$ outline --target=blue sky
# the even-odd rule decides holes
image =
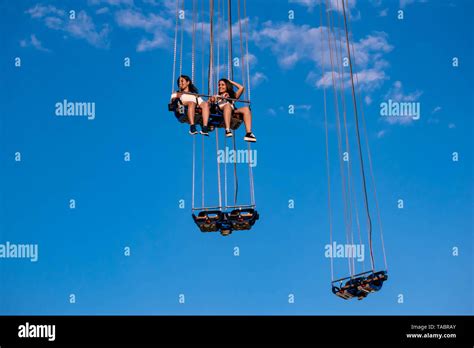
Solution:
[[[1,130],[0,242],[39,244],[39,260],[0,258],[0,314],[396,314],[472,314],[472,225],[472,126],[473,102],[472,87],[473,33],[469,19],[474,7],[468,0],[349,1],[357,64],[385,238],[390,278],[382,290],[362,301],[344,301],[331,294],[329,259],[324,257],[324,246],[329,243],[323,100],[323,85],[332,104],[330,81],[322,76],[321,41],[318,1],[257,1],[248,1],[252,98],[258,164],[254,169],[256,202],[261,218],[251,231],[236,232],[229,237],[199,233],[190,216],[191,192],[192,140],[185,125],[177,123],[166,109],[172,82],[174,1],[92,0],[1,2]],[[381,117],[379,104],[390,100],[421,103],[421,119]],[[55,104],[64,100],[96,103],[96,119],[55,116]],[[215,139],[206,139],[206,204],[216,204]],[[331,167],[335,174],[333,194],[335,240],[344,243],[337,159],[332,152]],[[247,166],[239,163],[240,203],[248,203]],[[186,33],[183,72],[190,74],[190,36]],[[346,260],[335,260],[336,276],[347,276]],[[377,234],[375,246],[377,269],[384,268]],[[244,148],[243,129],[237,131],[237,147]],[[335,145],[335,123],[330,121],[331,144]],[[131,58],[131,67],[124,68],[124,57]],[[76,209],[69,209],[69,199],[76,199]],[[329,117],[334,121],[335,109],[328,106]],[[288,114],[288,105],[295,105],[296,114]],[[68,19],[69,10],[75,10],[76,20]],[[124,152],[131,153],[131,162],[124,162]],[[295,294],[295,304],[288,303],[288,294]],[[294,20],[287,19],[289,10],[296,11]],[[453,57],[459,57],[459,67],[452,67]],[[452,161],[452,152],[459,153],[459,162]],[[200,71],[195,81],[202,92]],[[185,305],[178,302],[179,294],[185,294]],[[70,293],[76,296],[76,304],[69,303]],[[397,208],[398,199],[404,200],[404,209]],[[124,256],[124,247],[130,247],[131,256]],[[21,152],[21,162],[14,161],[16,152]],[[179,209],[180,200],[185,199],[186,209]],[[240,248],[240,256],[233,256],[235,246]],[[397,19],[398,11],[403,10],[404,20]],[[21,58],[21,67],[14,67],[16,58]],[[288,209],[289,200],[294,200],[295,209]],[[354,135],[354,123],[349,121],[349,129]],[[239,54],[237,36],[234,53]],[[238,68],[235,79],[242,81]],[[455,246],[460,255],[452,255]]]

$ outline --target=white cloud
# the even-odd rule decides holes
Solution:
[[[41,42],[36,36],[37,35],[32,34],[30,37],[30,39],[22,40],[20,42],[20,46],[23,47],[33,47],[39,51],[50,52],[50,50],[44,47],[43,46]]]
[[[276,116],[277,113],[276,112],[273,108],[269,108],[267,111],[268,114],[272,116]]]
[[[315,63],[315,69],[308,74],[307,81],[317,87],[328,86],[332,84],[330,52],[328,42],[326,27],[312,27],[308,25],[296,25],[292,23],[274,23],[270,21],[264,23],[262,29],[253,32],[252,38],[262,48],[271,50],[281,67],[285,69],[290,69],[300,62],[311,62]],[[393,50],[393,46],[388,43],[387,34],[380,32],[374,32],[353,43],[354,54],[353,63],[361,88],[369,91],[379,87],[387,77],[384,69],[390,65],[384,58],[385,54]],[[344,40],[335,44],[345,50],[346,45],[344,32],[336,32],[336,39]],[[344,73],[345,77],[345,85],[349,87],[349,71],[346,66]],[[322,67],[326,71],[325,75],[321,76]],[[332,60],[336,59],[334,51]],[[323,65],[323,55],[324,57],[324,68]],[[333,37],[332,44],[334,45]]]
[[[65,15],[65,11],[61,9],[57,9],[57,8],[51,5],[46,6],[44,5],[37,4],[37,5],[27,10],[26,13],[31,14],[29,15],[33,18],[42,18],[48,15],[64,16]]]
[[[297,105],[295,106],[295,110],[302,110],[307,111],[311,110],[312,106],[313,105],[304,104],[300,104],[302,105]]]
[[[367,105],[371,105],[372,103],[372,98],[368,95],[366,95],[364,99],[364,100],[366,104]]]
[[[80,11],[77,15],[75,20],[71,20],[67,21],[63,30],[70,34],[74,37],[84,39],[92,45],[96,47],[101,47],[105,48],[109,46],[108,37],[110,30],[108,25],[106,24],[103,25],[101,31],[97,30],[92,18],[87,15],[85,11]]]
[[[77,13],[75,19],[69,19],[64,10],[55,7],[51,5],[46,6],[40,5],[36,5],[36,6],[26,11],[33,18],[43,21],[46,26],[51,29],[65,32],[73,37],[85,40],[95,47],[107,48],[109,44],[108,40],[109,28],[108,24],[104,24],[101,29],[97,29],[95,24],[90,16],[88,16],[86,12],[82,10]]]
[[[253,73],[251,77],[251,84],[253,87],[257,86],[261,83],[268,80],[268,78],[264,73],[260,72],[255,72],[257,73]]]
[[[418,100],[419,98],[423,93],[422,91],[417,90],[414,92],[407,94],[404,93],[403,87],[401,81],[395,81],[385,96],[385,100],[389,100],[390,99],[397,102],[413,102]]]
[[[420,97],[424,92],[417,90],[411,93],[406,94],[403,89],[402,83],[399,81],[395,81],[392,86],[387,93],[384,98],[387,103],[390,99],[393,102],[417,102]],[[410,124],[414,121],[414,117],[408,115],[403,116],[389,116],[383,118],[390,124],[400,124],[405,125]]]
[[[387,132],[385,131],[387,130],[382,130],[378,132],[376,136],[378,139],[379,139],[385,136]]]
[[[173,21],[170,17],[166,17],[163,15],[152,13],[146,15],[134,9],[127,9],[116,12],[115,19],[118,25],[123,28],[130,29],[140,29],[152,35],[152,37],[143,37],[139,42],[136,48],[138,52],[148,51],[160,47],[168,47],[171,43],[171,38],[166,34],[173,26]]]
[[[380,16],[378,17],[386,17],[388,14],[388,8],[384,8],[386,9],[381,10],[378,15]]]
[[[439,112],[442,108],[439,106],[437,106],[433,109],[432,114]]]
[[[384,81],[388,79],[384,71],[375,69],[365,69],[354,74],[354,85],[364,91],[372,91],[375,89],[380,87]],[[307,81],[319,88],[328,88],[333,86],[333,79],[337,89],[343,87],[340,83],[342,74],[338,72],[326,71],[324,76],[320,76],[313,72],[308,75]],[[343,81],[345,89],[351,89],[352,83],[349,72],[345,72]]]
[[[123,5],[128,6],[133,6],[134,4],[134,0],[88,0],[89,4],[92,5],[99,5],[106,4],[112,6],[119,6]]]
[[[143,39],[138,43],[137,47],[137,51],[139,52],[148,51],[158,47],[165,47],[168,43],[168,41],[162,36],[158,34],[155,34],[151,40],[147,39]]]
[[[154,32],[159,29],[171,28],[173,24],[171,19],[162,17],[162,16],[151,13],[152,14],[145,15],[135,10],[128,9],[116,12],[115,17],[117,24],[122,27],[127,28],[141,29],[150,32]]]
[[[97,9],[95,13],[98,14],[103,14],[108,13],[110,12],[109,8],[105,7],[101,7],[103,8],[99,8],[98,11]]]
[[[413,4],[418,2],[419,3],[425,3],[428,1],[426,0],[399,0],[399,4],[400,8],[404,8],[408,5]]]
[[[289,0],[289,3],[293,3],[301,5],[307,7],[309,11],[313,11],[314,8],[320,4],[321,0]],[[342,11],[342,6],[340,2],[340,0],[330,0],[329,4],[330,8],[334,9],[335,10]],[[351,9],[355,7],[356,1],[357,0],[348,0],[347,3],[349,9]],[[325,1],[323,0],[322,0],[324,5]]]

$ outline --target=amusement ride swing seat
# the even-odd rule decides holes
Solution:
[[[255,203],[254,190],[253,172],[249,162],[250,205],[237,205],[238,188],[237,163],[233,162],[234,172],[234,194],[233,205],[227,205],[227,167],[224,163],[224,203],[222,199],[220,168],[220,163],[216,153],[217,164],[217,178],[219,205],[211,207],[205,205],[204,172],[205,165],[204,146],[206,141],[202,139],[202,199],[201,207],[194,206],[195,189],[196,156],[196,138],[193,139],[192,212],[193,220],[202,233],[219,232],[225,237],[237,230],[250,230],[259,218]],[[214,87],[217,83],[216,74],[220,75],[219,53],[220,49],[220,35],[217,36],[218,44],[218,49],[214,52],[214,0],[209,0],[209,13],[210,19],[209,36],[209,64],[207,74],[207,80],[208,88],[207,95],[182,91],[174,92],[172,87],[172,99],[168,104],[168,109],[180,123],[189,123],[188,108],[174,93],[188,94],[196,98],[194,118],[194,124],[203,126],[202,109],[199,105],[199,97],[209,98],[214,97],[209,104],[209,111],[208,131],[215,130],[216,152],[219,150],[219,135],[216,128],[225,128],[223,112],[215,101],[223,100],[232,104],[239,103],[247,104],[250,109],[250,74],[249,65],[246,61],[249,55],[248,48],[248,25],[245,21],[246,32],[245,53],[240,12],[240,0],[238,2],[238,19],[240,36],[241,62],[243,85],[247,86],[247,100],[236,99],[222,96],[214,95]],[[172,86],[174,86],[178,55],[177,50],[179,46],[179,76],[182,76],[184,21],[179,19],[179,4],[183,4],[181,10],[185,12],[185,0],[176,0],[176,25],[175,30]],[[203,22],[198,21],[197,1],[193,1],[192,23],[191,82],[195,77],[196,24],[201,23],[202,36],[202,47],[204,47],[204,29]],[[232,29],[231,0],[227,0],[228,20],[228,47],[227,79],[232,81],[233,77]],[[243,122],[243,118],[232,112],[230,126],[231,130],[237,130]],[[224,11],[218,6],[217,17],[218,23],[224,23]],[[246,0],[243,1],[244,17],[246,19]],[[234,151],[237,151],[235,137],[232,137]],[[214,65],[214,56],[217,52],[217,60],[216,69]],[[204,85],[204,64],[202,70],[202,85]],[[204,63],[205,48],[202,48],[202,59]],[[181,35],[178,35],[179,27],[181,27]],[[181,37],[181,41],[178,45],[178,37]],[[248,147],[249,153],[251,148],[249,142]],[[204,8],[202,8],[202,16],[204,16]],[[223,0],[220,4],[225,5]]]
[[[347,300],[356,297],[360,300],[364,298],[369,294],[380,290],[383,286],[383,282],[387,280],[388,276],[386,271],[382,271],[376,272],[370,271],[355,275],[352,277],[348,277],[336,280],[332,282],[332,292],[336,295],[342,298]],[[339,282],[339,286],[334,285]],[[343,286],[342,283],[347,280]],[[367,276],[365,275],[370,274]]]
[[[350,276],[334,280],[334,267],[333,254],[331,254],[330,264],[331,270],[331,287],[332,293],[341,298],[347,300],[354,298],[363,299],[370,294],[381,290],[384,282],[388,279],[387,266],[380,213],[377,197],[365,119],[361,100],[359,83],[355,67],[354,45],[351,41],[351,34],[346,13],[347,0],[338,0],[333,2],[320,3],[320,28],[321,46],[324,46],[323,37],[323,28],[327,29],[327,38],[334,99],[334,112],[336,123],[338,153],[345,151],[351,154],[351,143],[349,136],[351,129],[355,130],[357,148],[355,157],[359,159],[360,178],[362,184],[360,189],[354,185],[351,160],[345,165],[340,164],[340,173],[342,184],[341,188],[343,208],[343,220],[346,233],[346,243],[354,245],[353,224],[355,220],[359,236],[358,244],[362,245],[361,228],[358,205],[357,192],[362,191],[364,208],[367,220],[366,224],[371,266],[370,271],[365,271],[365,265],[362,263],[362,273],[357,274],[353,254],[348,257],[349,272]],[[376,271],[373,242],[373,224],[371,214],[364,159],[364,152],[362,148],[360,128],[364,131],[365,137],[374,198],[378,221],[382,250],[386,270]],[[333,242],[333,216],[331,198],[331,173],[329,156],[330,150],[329,127],[326,88],[323,84],[324,108],[324,118],[326,142],[326,166],[328,185],[328,200],[330,241]],[[354,111],[354,128],[348,127],[344,83],[345,59],[347,59],[350,75],[350,89]],[[322,76],[326,76],[324,49],[321,56]],[[336,23],[341,23],[343,18],[343,27],[339,31]],[[326,24],[324,24],[323,13],[326,17]],[[359,119],[359,108],[361,112],[361,119]],[[345,33],[345,37],[341,37],[341,33]],[[342,122],[339,118],[342,113]]]
[[[209,131],[212,131],[216,128],[225,128],[223,113],[216,103],[210,103],[210,112],[209,119],[208,123]],[[168,110],[174,113],[174,115],[180,123],[189,123],[188,114],[188,107],[183,104],[178,97],[168,104]],[[234,130],[238,129],[243,122],[242,118],[236,117],[234,113],[232,113],[230,128]],[[198,104],[195,108],[195,124],[203,125],[202,115],[202,111]]]
[[[192,217],[196,224],[202,232],[219,232],[224,236],[230,235],[235,230],[250,230],[255,223],[259,219],[259,215],[253,206],[238,206],[234,207],[225,207],[228,208],[234,208],[231,210],[227,209],[219,210],[206,210],[211,208],[205,208],[204,210],[194,209],[194,210],[199,211],[196,216],[193,212]]]

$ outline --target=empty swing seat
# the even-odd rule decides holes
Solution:
[[[221,211],[201,211],[197,216],[194,214],[192,215],[194,220],[196,224],[202,232],[216,232],[220,230],[222,221],[225,217]]]
[[[368,296],[368,294],[378,291],[382,288],[383,282],[387,280],[388,276],[386,271],[381,271],[377,272],[374,272],[367,276],[362,276],[350,279],[346,282],[344,286],[339,286],[332,285],[332,292],[339,297],[347,300],[356,297],[360,300]]]
[[[250,230],[255,223],[259,218],[258,212],[252,208],[240,208],[229,211],[213,210],[206,210],[200,211],[197,215],[192,213],[193,220],[199,228],[201,232],[219,232],[224,236],[230,235],[233,231],[240,230]]]
[[[217,104],[210,104],[210,112],[208,124],[209,130],[212,131],[216,128],[225,128],[224,120],[222,111],[218,108]],[[189,123],[189,121],[187,113],[188,107],[182,104],[182,102],[178,99],[176,99],[168,104],[168,110],[174,113],[177,120],[181,123]],[[196,104],[195,113],[195,124],[198,124],[202,126],[203,122],[202,117],[202,109]],[[231,120],[231,129],[235,130],[239,128],[243,121],[243,120],[237,117],[236,118],[233,113]]]
[[[251,208],[241,209],[232,210],[227,216],[228,219],[233,230],[250,230],[251,228],[259,218],[259,214],[256,210]]]

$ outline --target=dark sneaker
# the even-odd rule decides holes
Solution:
[[[232,137],[233,135],[232,131],[230,130],[225,130],[225,136],[228,137]]]
[[[202,128],[200,132],[200,134],[201,134],[205,136],[209,136],[209,134],[208,127],[206,126],[202,126]]]
[[[190,127],[189,134],[193,135],[198,134],[198,132],[195,125],[191,125]]]
[[[244,138],[245,141],[250,142],[256,142],[257,140],[254,134],[252,133],[247,133]]]

